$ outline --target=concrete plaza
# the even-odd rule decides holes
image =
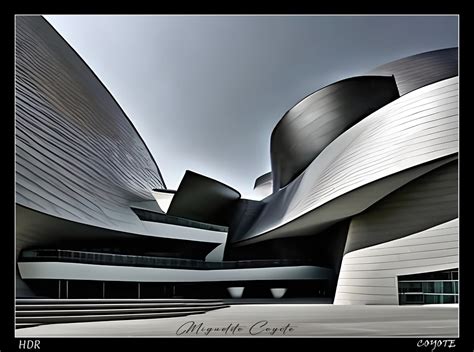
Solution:
[[[392,306],[309,304],[236,304],[229,307],[201,314],[172,318],[110,321],[44,325],[16,330],[16,337],[191,337],[236,336],[277,337],[318,336],[322,337],[341,336],[359,337],[382,336],[458,337],[458,305]]]

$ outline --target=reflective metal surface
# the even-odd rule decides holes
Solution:
[[[286,186],[300,174],[318,155],[325,148],[339,135],[371,113],[399,97],[398,91],[393,77],[363,76],[346,79],[327,86],[321,89],[305,98],[288,111],[281,119],[272,131],[270,148],[274,191]]]
[[[326,147],[301,175],[288,186],[264,200],[265,206],[249,229],[244,233],[238,233],[233,236],[232,241],[239,241],[256,237],[293,222],[297,224],[300,217],[356,189],[369,186],[405,170],[449,156],[455,156],[458,151],[458,78],[454,77],[419,89],[404,96],[376,111],[345,132]]]
[[[381,75],[394,75],[401,96],[422,87],[448,78],[458,76],[458,48],[450,48],[427,52],[411,56],[382,65],[368,72],[368,74]]]
[[[143,141],[118,104],[90,69],[58,33],[40,16],[16,16],[16,79],[15,96],[16,174],[16,203],[26,207],[65,219],[122,231],[142,230],[140,222],[128,206],[130,202],[154,200],[150,192],[154,188],[164,188],[164,182],[157,166]]]

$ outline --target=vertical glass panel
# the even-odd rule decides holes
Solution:
[[[439,282],[434,282],[434,292],[437,293],[443,293],[443,282],[441,282],[437,281]]]
[[[426,304],[437,304],[441,303],[440,296],[438,295],[426,295],[424,296],[425,300],[424,300]]]
[[[452,281],[447,281],[443,283],[443,292],[446,293],[454,293],[454,282]]]
[[[426,293],[434,293],[435,291],[435,287],[434,282],[423,282],[422,284],[423,288],[423,292]]]
[[[455,303],[454,298],[455,300],[455,296],[453,295],[444,295],[443,298],[443,303]]]

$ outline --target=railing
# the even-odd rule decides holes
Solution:
[[[202,260],[162,257],[119,254],[92,252],[73,250],[49,249],[36,249],[32,250],[24,250],[20,255],[19,262],[43,262],[47,261],[110,265],[148,267],[207,270],[251,268],[292,266],[300,266],[304,265],[315,266],[315,263],[311,260],[282,259],[266,260],[247,260],[237,261],[207,262]]]

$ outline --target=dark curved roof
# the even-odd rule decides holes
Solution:
[[[283,116],[274,129],[271,136],[271,159],[274,191],[284,187],[297,177],[318,155],[322,150],[338,136],[359,121],[371,113],[399,97],[394,77],[363,76],[346,79],[327,86],[308,96],[293,107]]]
[[[139,220],[129,207],[129,203],[154,200],[150,191],[154,188],[165,188],[164,181],[156,164],[146,146],[127,116],[97,77],[79,56],[42,16],[16,16],[16,23],[15,125],[16,141],[16,203],[58,217],[91,225],[132,232],[143,228]]]
[[[239,192],[232,188],[218,181],[191,171],[187,170],[172,200],[167,212],[167,215],[175,216],[185,218],[210,224],[228,226],[230,220],[235,207],[241,196]]]
[[[382,65],[369,72],[369,74],[382,75],[394,75],[401,96],[402,95],[432,83],[449,78],[453,77],[458,75],[458,47],[436,50],[422,53],[407,57]]]

